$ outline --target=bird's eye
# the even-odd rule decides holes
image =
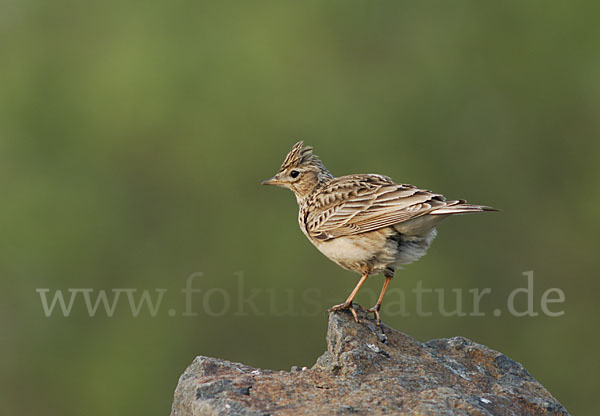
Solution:
[[[290,176],[293,178],[294,178],[298,177],[299,173],[297,170],[293,170],[290,172]]]

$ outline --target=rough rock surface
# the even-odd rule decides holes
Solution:
[[[423,343],[384,325],[379,329],[363,311],[359,311],[361,322],[355,324],[349,312],[330,314],[327,338],[328,349],[309,370],[292,368],[291,372],[257,369],[242,364],[201,356],[197,357],[180,378],[174,397],[171,416],[206,415],[332,415],[355,414],[464,415],[568,415],[566,409],[518,363],[500,353],[461,337],[434,340]]]

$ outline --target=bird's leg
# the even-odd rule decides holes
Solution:
[[[355,322],[359,323],[357,313],[352,307],[352,302],[361,287],[369,275],[370,274],[364,273],[356,286],[348,297],[345,302],[341,304],[335,305],[328,309],[329,312],[338,311],[349,309],[353,315]]]
[[[366,311],[369,312],[373,312],[377,322],[377,324],[379,327],[381,322],[380,320],[380,316],[379,312],[382,302],[383,298],[388,286],[390,281],[391,281],[392,277],[385,276],[385,281],[382,288],[380,295],[377,301],[376,305],[375,305]]]

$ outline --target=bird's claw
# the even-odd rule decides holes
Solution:
[[[356,323],[358,323],[359,322],[357,314],[353,307],[353,306],[352,302],[347,302],[341,304],[335,305],[328,309],[328,312],[333,312],[345,310],[350,310],[353,316]]]
[[[375,305],[367,310],[368,314],[369,312],[374,313],[374,318],[375,316],[377,326],[380,326],[381,323],[379,311],[380,307],[379,305]]]

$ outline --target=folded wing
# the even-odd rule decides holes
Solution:
[[[322,240],[326,240],[338,237],[363,233],[386,227],[428,214],[447,207],[458,206],[466,201],[448,201],[441,195],[406,184],[396,184],[388,177],[377,175],[352,175],[335,179],[316,195],[312,205],[314,209],[307,213],[305,219],[307,231],[315,238]],[[447,213],[457,213],[453,211]]]

